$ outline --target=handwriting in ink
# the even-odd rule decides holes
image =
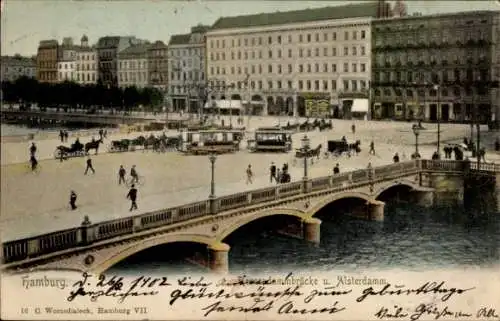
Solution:
[[[446,317],[451,317],[456,319],[459,318],[471,318],[472,314],[461,312],[463,311],[454,312],[449,310],[448,306],[441,308],[434,304],[419,304],[415,310],[415,313],[410,316],[410,319],[413,321],[419,320],[423,315],[432,316],[436,320]]]
[[[299,308],[295,308],[292,301],[289,301],[285,303],[278,309],[278,314],[310,314],[325,313],[332,314],[340,312],[346,309],[345,307],[338,307],[338,301],[334,301],[336,302],[331,306],[330,307],[316,308],[309,309]]]
[[[346,290],[336,291],[332,290],[336,287],[325,287],[323,291],[317,290],[316,289],[312,290],[310,294],[306,297],[304,298],[304,302],[306,303],[310,303],[315,297],[326,296],[339,296],[346,295],[352,292],[352,289]]]
[[[232,306],[234,305],[227,306],[223,306],[223,301],[218,301],[206,307],[201,309],[206,311],[204,315],[206,318],[210,314],[214,312],[220,313],[223,312],[231,312],[235,311],[237,312],[252,313],[256,313],[266,311],[268,311],[273,308],[274,301],[270,301],[265,304],[265,300],[258,298],[254,298],[254,303],[248,307],[242,306]]]
[[[364,301],[367,297],[372,296],[397,295],[408,295],[413,294],[417,295],[426,294],[444,294],[440,299],[444,302],[446,301],[455,294],[462,294],[475,288],[474,287],[466,289],[454,288],[448,289],[444,287],[445,282],[443,281],[439,283],[435,282],[427,282],[418,288],[416,289],[406,289],[404,285],[393,285],[394,289],[391,289],[392,284],[386,284],[381,290],[377,290],[372,287],[367,288],[362,291],[362,295],[357,298],[356,301],[360,302]]]
[[[200,287],[207,287],[211,285],[213,284],[210,282],[206,282],[204,281],[204,277],[202,277],[194,282],[192,280],[191,282],[191,277],[184,277],[180,279],[178,279],[178,285],[181,286]]]
[[[105,275],[100,275],[97,282],[93,288],[90,281],[91,275],[85,272],[82,275],[82,279],[73,284],[73,288],[66,300],[71,302],[71,301],[80,296],[85,297],[89,297],[92,302],[96,302],[101,296],[118,298],[118,303],[123,303],[127,297],[148,296],[152,296],[157,294],[160,292],[156,288],[172,285],[168,282],[166,277],[156,278],[146,277],[142,276],[136,279],[126,286],[124,287],[123,278],[114,276],[108,279]]]
[[[204,299],[208,298],[213,299],[224,299],[222,300],[231,299],[256,298],[273,298],[277,299],[282,298],[286,298],[302,296],[304,294],[299,291],[300,286],[290,287],[281,291],[267,291],[265,286],[259,286],[256,291],[248,292],[233,292],[229,293],[224,288],[214,292],[209,291],[207,287],[183,289],[177,289],[171,292],[171,299],[169,304],[172,305],[179,300],[200,299]]]
[[[495,310],[496,309],[483,307],[477,311],[476,316],[478,318],[488,318],[499,319],[500,321],[500,317]]]
[[[404,312],[404,310],[402,307],[395,305],[392,311],[388,309],[389,308],[383,307],[377,312],[373,315],[379,319],[391,319],[406,318],[408,315],[408,313]]]

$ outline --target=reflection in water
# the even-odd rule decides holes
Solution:
[[[436,267],[483,266],[498,263],[500,248],[500,219],[498,214],[490,214],[479,219],[470,217],[460,210],[449,208],[437,210],[419,209],[412,205],[386,206],[385,222],[373,222],[356,219],[341,215],[332,215],[328,213],[320,213],[319,218],[323,220],[321,227],[321,245],[316,247],[301,240],[279,235],[271,231],[264,231],[262,226],[273,227],[262,222],[244,227],[231,235],[224,241],[232,247],[229,253],[230,268],[232,272],[247,273],[269,272],[311,269],[318,271],[341,270],[351,271],[359,269],[393,268],[398,267],[417,271]],[[182,254],[186,253],[186,248],[171,244],[150,249],[119,263],[107,272],[134,274],[144,272],[163,274],[178,272],[200,272],[205,269],[182,260]],[[202,246],[196,251],[207,251]]]

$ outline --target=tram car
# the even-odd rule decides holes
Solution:
[[[251,152],[289,152],[292,147],[292,141],[291,137],[292,131],[285,130],[281,128],[277,127],[260,127],[255,132],[255,138],[252,140],[248,140],[248,147]]]
[[[181,132],[181,146],[180,151],[186,154],[197,155],[204,155],[212,153],[222,154],[235,152],[240,149],[240,143],[243,136],[242,132],[238,130],[199,130],[195,131],[185,131]]]

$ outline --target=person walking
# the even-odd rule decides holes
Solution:
[[[339,169],[339,164],[337,163],[333,169],[333,174],[335,175],[339,174],[340,170]]]
[[[270,168],[270,181],[272,184],[274,178],[275,182],[276,180],[276,165],[272,161]]]
[[[351,129],[351,130],[354,135],[356,131],[356,127],[355,124],[352,124]]]
[[[64,130],[63,135],[64,133],[64,141],[67,142],[68,141],[68,137],[69,137],[68,131]]]
[[[77,198],[77,194],[72,190],[70,194],[70,202],[71,210],[75,210],[77,208],[76,203]]]
[[[130,171],[130,175],[132,178],[132,183],[137,183],[139,181],[138,174],[136,170],[136,165],[133,165]]]
[[[374,141],[372,140],[370,143],[370,147],[369,154],[375,155]]]
[[[59,135],[61,143],[62,142],[64,142],[64,134],[63,130],[60,130]]]
[[[246,184],[252,184],[253,182],[253,174],[252,169],[250,163],[247,168],[246,173],[247,177]]]
[[[37,169],[38,162],[35,156],[36,155],[33,155],[30,157],[31,169],[33,172]]]
[[[32,141],[32,146],[31,144],[29,151],[30,149],[30,155],[31,157],[35,157],[36,156],[37,148],[35,143],[33,142]]]
[[[137,210],[138,208],[136,201],[137,197],[137,189],[136,189],[134,184],[132,184],[130,189],[127,195],[127,199],[129,199],[131,200],[131,204],[130,211],[135,210],[133,209]]]
[[[120,186],[123,181],[124,185],[126,183],[125,179],[126,171],[123,166],[124,165],[120,165],[119,172],[118,171],[119,179],[119,184]]]
[[[92,160],[89,156],[86,162],[86,169],[84,173],[84,175],[87,175],[89,169],[92,170],[92,173],[95,174],[95,171],[92,164]]]
[[[394,163],[398,163],[400,161],[399,154],[398,155],[397,151],[393,157],[393,161]]]

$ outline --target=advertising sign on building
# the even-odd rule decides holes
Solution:
[[[323,95],[315,93],[313,94],[304,94],[305,102],[305,117],[328,117],[330,114],[330,95]]]

